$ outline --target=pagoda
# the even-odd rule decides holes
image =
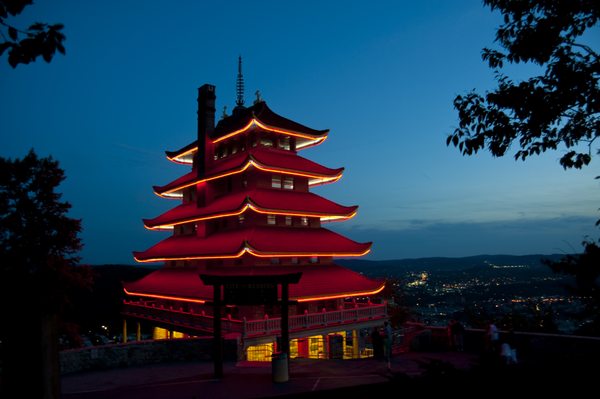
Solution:
[[[172,230],[172,235],[148,249],[134,254],[136,262],[163,262],[165,266],[137,281],[125,283],[124,320],[137,321],[139,338],[141,324],[152,327],[154,339],[201,336],[209,336],[213,331],[213,287],[206,285],[199,276],[203,274],[276,276],[295,272],[301,276],[298,282],[289,286],[289,346],[291,357],[331,358],[357,358],[371,354],[363,339],[365,330],[381,325],[387,317],[385,303],[375,298],[385,285],[333,263],[335,257],[358,257],[370,252],[371,243],[358,243],[323,227],[326,223],[350,219],[357,213],[357,206],[343,206],[310,192],[310,187],[337,182],[342,176],[343,168],[332,169],[297,155],[301,150],[321,144],[328,137],[328,130],[316,130],[275,114],[259,96],[252,106],[244,107],[243,86],[238,79],[238,98],[231,115],[226,115],[215,125],[215,86],[206,84],[198,89],[198,139],[178,150],[165,152],[169,161],[191,167],[191,171],[165,185],[154,187],[155,195],[178,201],[179,205],[154,218],[142,221],[148,230]],[[224,305],[222,312],[222,331],[224,336],[238,340],[240,357],[250,360],[270,360],[281,332],[281,307],[278,303],[250,304],[243,302]]]

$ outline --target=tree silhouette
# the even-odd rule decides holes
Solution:
[[[60,24],[49,24],[37,22],[29,26],[26,30],[20,29],[6,22],[7,18],[20,14],[25,7],[32,4],[33,0],[0,0],[0,36],[2,40],[0,43],[0,57],[8,49],[8,63],[14,68],[19,64],[28,64],[36,60],[41,55],[46,62],[50,62],[57,50],[60,54],[65,54],[65,49],[63,43],[65,36],[61,31],[64,25]]]
[[[516,160],[522,160],[549,150],[567,149],[559,160],[563,168],[581,168],[590,163],[594,150],[593,143],[600,135],[600,55],[585,42],[584,33],[598,23],[600,16],[600,3],[596,0],[484,0],[484,4],[503,15],[503,24],[496,30],[496,40],[502,50],[484,48],[482,58],[494,71],[498,85],[495,90],[481,94],[474,91],[456,97],[453,102],[459,117],[459,126],[447,137],[446,144],[455,146],[465,155],[472,155],[483,149],[489,150],[494,157],[504,156],[513,145],[518,148],[514,154]],[[567,257],[557,262],[545,261],[554,271],[575,276],[577,293],[587,300],[595,320],[596,334],[600,334],[600,297],[599,293],[600,249],[596,243],[586,239],[583,254]],[[519,64],[533,63],[543,69],[543,74],[515,82],[502,72],[505,64]]]
[[[487,149],[495,156],[503,156],[513,144],[519,147],[513,157],[523,160],[532,155],[537,155],[548,150],[555,150],[562,146],[568,150],[559,161],[564,168],[580,168],[590,162],[592,154],[592,144],[600,134],[600,55],[589,46],[579,41],[586,30],[597,24],[600,17],[600,2],[593,0],[535,0],[523,1],[501,0],[484,0],[484,4],[501,12],[505,22],[496,31],[496,41],[505,51],[484,48],[482,57],[494,71],[498,85],[496,89],[482,95],[474,91],[455,97],[454,104],[460,119],[459,126],[447,139],[447,145],[453,144],[465,155],[472,155],[483,149]],[[518,82],[511,79],[501,71],[504,64],[532,63],[544,68],[544,74]]]
[[[2,391],[23,397],[58,397],[58,341],[57,332],[58,314],[68,298],[66,293],[76,287],[87,287],[91,282],[91,273],[88,268],[75,266],[79,260],[76,255],[82,246],[78,235],[82,229],[80,221],[66,216],[71,204],[61,201],[61,194],[54,191],[64,179],[64,173],[53,158],[39,158],[32,149],[23,159],[0,159],[0,285],[3,327],[0,331],[2,355]],[[25,374],[28,378],[28,384],[19,383]]]

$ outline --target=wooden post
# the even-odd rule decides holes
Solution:
[[[127,343],[127,323],[126,319],[123,319],[123,330],[122,339],[122,343]]]
[[[213,318],[214,344],[214,378],[223,378],[223,353],[222,342],[221,319],[221,284],[215,284],[213,294]]]
[[[359,348],[358,333],[356,329],[353,329],[352,331],[352,335],[353,359],[358,359],[359,357]]]
[[[141,324],[138,320],[136,327],[136,341],[141,341]]]
[[[281,323],[281,336],[282,346],[281,351],[287,355],[288,361],[290,356],[289,337],[289,287],[287,282],[283,282],[282,285]]]

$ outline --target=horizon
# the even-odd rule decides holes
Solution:
[[[519,255],[509,254],[483,254],[464,256],[451,257],[443,256],[431,256],[411,258],[381,259],[369,259],[365,257],[343,258],[336,258],[333,262],[342,261],[353,261],[376,262],[385,262],[402,261],[436,259],[463,259],[485,257],[531,257],[535,256],[546,257],[555,257],[560,256],[577,255],[574,253],[549,253],[545,254],[537,253],[533,253],[529,254],[523,254]],[[154,263],[151,262],[147,263],[97,263],[93,264],[85,263],[79,263],[79,266],[127,266],[151,268],[163,267],[160,262]]]
[[[487,153],[466,157],[444,143],[458,121],[452,98],[473,88],[479,91],[494,87],[493,73],[480,58],[481,49],[494,46],[494,34],[501,17],[478,2],[468,1],[401,4],[391,1],[365,5],[361,2],[285,4],[270,1],[261,8],[241,1],[230,4],[181,4],[167,9],[158,1],[146,1],[143,8],[112,1],[97,3],[39,0],[14,21],[20,25],[39,20],[64,23],[66,56],[57,55],[49,65],[41,60],[12,69],[4,62],[0,63],[0,113],[3,143],[0,156],[21,159],[31,147],[41,156],[52,155],[65,171],[66,181],[57,189],[72,206],[70,217],[82,218],[83,264],[134,264],[132,250],[144,250],[167,237],[165,233],[145,230],[140,219],[155,217],[176,204],[153,195],[151,186],[164,184],[188,172],[188,167],[167,162],[163,151],[179,149],[196,139],[196,89],[206,82],[217,86],[217,118],[223,106],[234,107],[238,54],[243,56],[247,105],[252,102],[256,89],[276,113],[314,129],[331,129],[328,140],[317,147],[301,151],[301,155],[326,167],[346,167],[342,180],[313,190],[320,195],[343,205],[359,205],[356,218],[324,226],[359,242],[374,241],[372,252],[359,260],[391,260],[441,257],[459,258],[488,253],[521,255],[579,253],[583,239],[597,236],[598,204],[600,200],[597,160],[582,170],[563,170],[557,161],[563,150],[549,152],[522,162],[513,160],[512,153],[496,160]],[[512,76],[521,77],[537,72],[533,66],[508,67]],[[600,44],[597,26],[585,38],[593,46]]]

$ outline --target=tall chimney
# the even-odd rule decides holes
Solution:
[[[215,103],[216,97],[214,85],[205,84],[198,89],[198,141],[197,139],[198,147],[196,163],[198,177],[200,178],[204,177],[206,165],[206,144],[207,142],[213,134],[215,126]]]

